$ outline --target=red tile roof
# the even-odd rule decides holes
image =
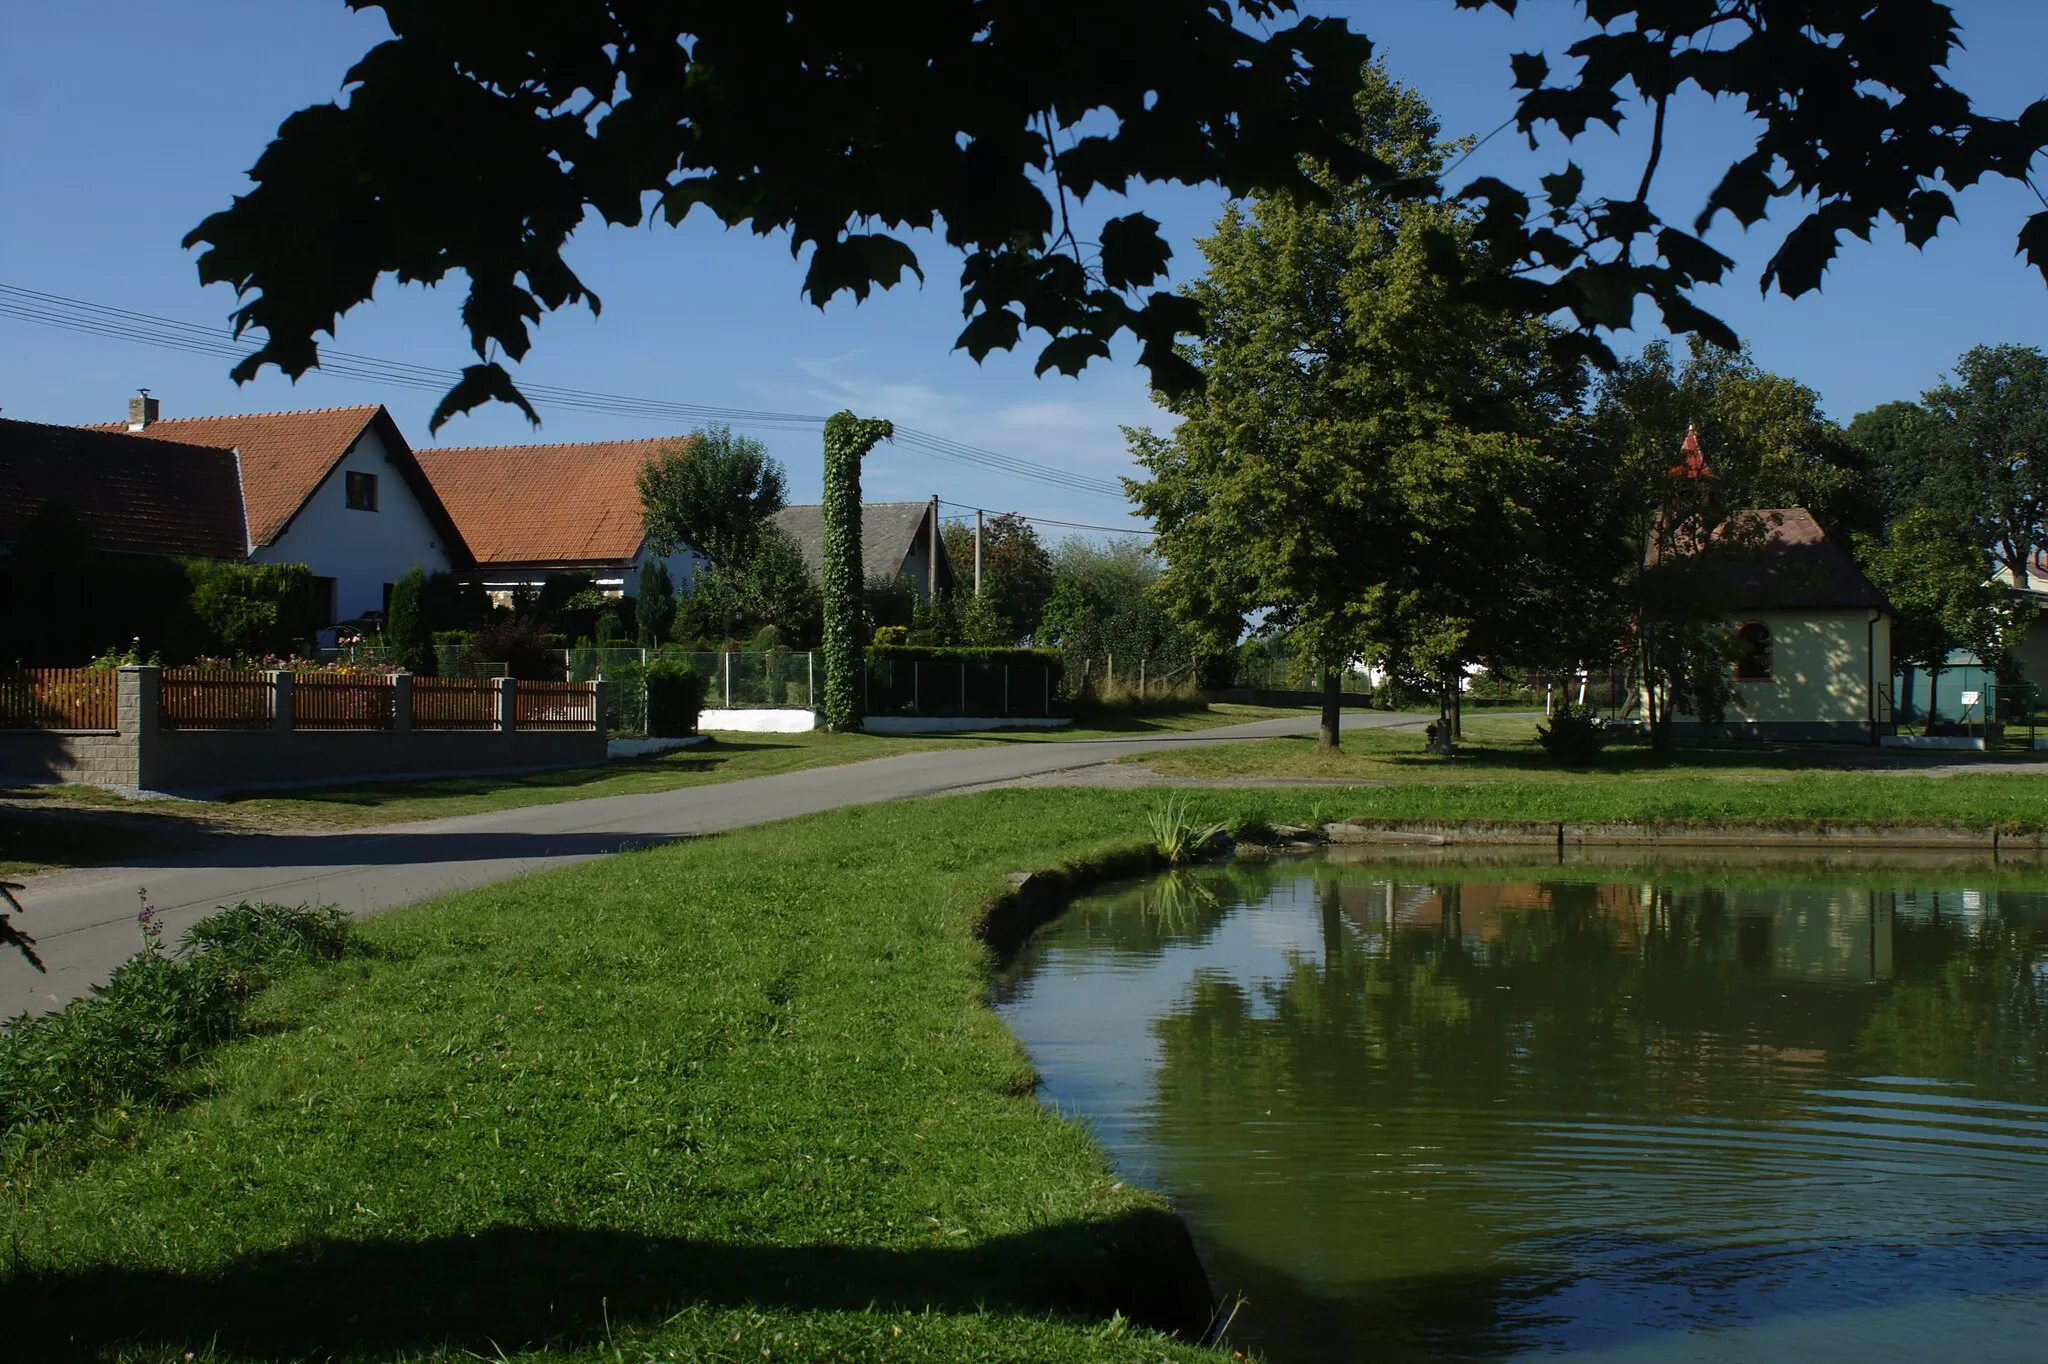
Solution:
[[[15,540],[32,516],[47,503],[62,502],[75,508],[89,531],[94,549],[238,559],[248,551],[240,485],[233,452],[111,432],[0,419],[0,542]]]
[[[638,475],[663,449],[687,441],[689,437],[660,437],[609,442],[430,449],[416,451],[417,458],[479,565],[623,564],[637,555],[644,540]]]
[[[272,543],[284,530],[304,502],[383,409],[376,404],[350,407],[251,415],[160,419],[149,424],[144,433],[149,439],[240,451],[242,492],[251,543],[260,547]],[[89,430],[128,432],[126,423],[95,425]]]
[[[1706,559],[1713,579],[1728,597],[1733,610],[1868,609],[1890,610],[1890,603],[1805,507],[1788,507],[1739,511],[1713,530],[1712,540],[1722,549]],[[1653,541],[1644,560],[1653,565],[1660,558]]]
[[[1702,478],[1713,479],[1717,476],[1706,461],[1695,429],[1690,424],[1682,446],[1682,461],[1667,471],[1667,477],[1694,479]]]

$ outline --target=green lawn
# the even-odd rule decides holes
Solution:
[[[0,1272],[0,1319],[19,1358],[197,1359],[1216,1359],[1110,1318],[1112,1310],[1161,1312],[1158,1269],[1179,1232],[1158,1198],[1117,1181],[1084,1131],[1039,1107],[1026,1058],[986,1004],[988,957],[970,925],[1005,873],[1140,840],[1146,801],[1126,796],[1020,791],[848,810],[628,855],[393,912],[365,925],[376,954],[299,974],[258,999],[259,1034],[200,1063],[168,1113],[101,1123],[85,1155],[5,1147],[9,1259]]]
[[[1535,741],[1540,714],[1467,714],[1457,754],[1449,759],[1427,754],[1420,722],[1398,730],[1346,731],[1337,752],[1317,751],[1312,735],[1258,741],[1226,747],[1186,750],[1139,759],[1163,774],[1191,777],[1246,777],[1374,782],[1607,782],[1619,777],[1652,780],[1699,777],[1785,779],[1814,772],[1865,771],[1903,772],[1932,763],[1965,767],[1979,761],[2035,765],[2048,777],[2048,755],[2015,750],[1990,754],[1905,752],[1850,745],[1753,743],[1681,744],[1668,757],[1655,754],[1646,744],[1620,743],[1610,746],[1590,768],[1560,769]]]
[[[814,732],[793,734],[718,734],[695,746],[652,757],[615,761],[599,766],[522,774],[361,784],[285,792],[252,792],[228,795],[224,804],[273,824],[338,825],[403,822],[596,797],[642,794],[957,746],[963,742],[948,736],[892,736]]]
[[[1037,742],[1068,740],[1123,739],[1189,732],[1221,726],[1312,714],[1305,710],[1230,704],[1216,704],[1133,713],[1101,712],[1077,722],[1074,726],[1061,729],[1020,729],[976,732],[962,737]]]

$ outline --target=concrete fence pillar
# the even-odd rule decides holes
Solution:
[[[271,728],[280,731],[293,730],[295,714],[293,676],[288,670],[270,670],[265,674],[271,689],[273,709]]]
[[[605,737],[607,730],[609,690],[613,684],[601,678],[592,683],[593,693],[593,726],[601,741]]]
[[[118,671],[116,728],[121,735],[136,737],[155,733],[159,726],[161,669],[154,666],[122,666]]]
[[[397,733],[409,733],[412,727],[412,674],[402,672],[394,675],[391,682],[393,707],[391,729]]]
[[[508,677],[492,679],[496,708],[497,732],[508,734],[516,732],[516,680]]]

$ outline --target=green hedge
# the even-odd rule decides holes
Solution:
[[[644,668],[647,702],[647,732],[650,737],[685,737],[696,733],[702,705],[703,680],[692,666],[658,658]]]
[[[870,662],[938,662],[1043,666],[1058,669],[1063,665],[1063,656],[1058,650],[1045,648],[943,647],[872,645],[866,651]]]

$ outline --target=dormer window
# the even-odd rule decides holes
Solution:
[[[350,509],[374,512],[378,510],[377,474],[349,471],[345,474],[346,506]]]
[[[1743,624],[1736,631],[1735,678],[1740,681],[1760,681],[1773,679],[1773,640],[1768,625],[1752,620]]]

